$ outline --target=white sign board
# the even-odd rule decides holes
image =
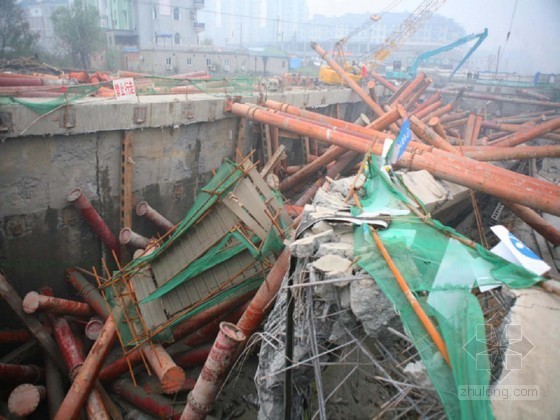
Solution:
[[[113,80],[113,86],[115,95],[118,100],[136,98],[136,91],[134,82],[134,78],[123,78],[121,79]]]
[[[490,251],[508,261],[521,266],[530,271],[540,276],[552,268],[541,259],[530,249],[503,226],[501,225],[491,227],[491,229],[501,241]]]

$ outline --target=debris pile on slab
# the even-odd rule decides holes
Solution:
[[[449,89],[431,92],[429,79],[424,73],[398,87],[374,73],[373,77],[391,94],[385,98],[371,81],[368,93],[354,82],[348,84],[370,109],[353,123],[262,97],[259,104],[227,101],[231,114],[251,121],[261,140],[257,154],[224,163],[177,226],[144,201],[137,206],[137,214],[151,221],[163,236],[148,239],[125,224],[117,239],[78,187],[67,195],[115,261],[101,261],[102,271],[68,268],[67,279],[84,302],[60,299],[47,287],[20,298],[4,275],[0,275],[0,293],[28,331],[6,331],[3,343],[26,343],[0,360],[0,378],[13,381],[8,406],[13,415],[28,415],[47,401],[53,419],[77,418],[84,407],[89,418],[116,418],[137,408],[158,417],[191,419],[207,417],[234,363],[258,347],[257,392],[260,418],[408,416],[420,417],[489,417],[506,409],[488,399],[462,399],[459,394],[465,385],[497,390],[511,369],[507,356],[516,339],[513,335],[506,337],[507,345],[491,340],[493,331],[479,332],[481,325],[503,331],[528,314],[514,300],[534,302],[534,285],[548,308],[559,308],[557,281],[560,203],[559,156],[560,103],[541,98],[516,98]],[[4,96],[68,96],[68,85],[99,88],[113,82],[108,74],[77,73],[58,77],[0,73]],[[505,206],[540,234],[537,244],[546,263],[528,250],[519,239],[502,228],[501,243],[490,251],[478,202],[484,194]],[[229,93],[227,83],[209,80],[207,74],[180,75],[157,85],[149,75],[122,73],[118,77],[133,77],[139,88],[161,93],[188,93],[197,91]],[[509,116],[462,110],[465,98],[535,107],[539,110]],[[443,224],[471,206],[481,245]],[[507,168],[498,161],[543,159],[541,168]],[[526,340],[543,345],[555,334],[543,332]],[[539,270],[521,264],[524,257],[538,261]],[[295,79],[297,86],[311,85],[310,79]],[[556,379],[550,374],[545,383],[554,389]],[[45,360],[32,356],[38,344]],[[546,405],[553,411],[558,407],[547,397]],[[494,223],[500,218],[501,209],[492,213]],[[286,205],[280,192],[294,201]],[[522,355],[532,350],[526,343]]]

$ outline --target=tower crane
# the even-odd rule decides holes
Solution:
[[[377,65],[382,62],[393,52],[402,46],[420,27],[424,25],[429,18],[447,1],[445,0],[424,0],[397,28],[396,30],[387,37],[383,43],[377,50],[373,52],[373,59]]]

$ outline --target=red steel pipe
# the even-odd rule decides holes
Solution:
[[[116,323],[114,318],[120,319],[121,313],[108,317],[103,329],[92,347],[74,380],[70,388],[55,417],[55,420],[74,420],[78,418],[80,410],[90,393],[97,378],[102,365],[108,353],[116,338]]]
[[[94,313],[90,306],[86,303],[79,302],[48,296],[42,295],[36,292],[32,291],[25,296],[23,300],[23,309],[26,313],[31,314],[37,312],[45,312],[58,315],[70,315],[80,317],[91,317]]]
[[[145,249],[149,243],[149,239],[133,231],[130,228],[126,227],[120,230],[119,237],[119,242],[123,245],[128,245],[134,248],[139,249]]]
[[[462,150],[465,156],[480,161],[491,161],[514,160],[550,157],[560,157],[560,145],[553,145],[549,146],[536,146],[514,147],[503,147],[481,146],[462,147]]]
[[[328,168],[326,176],[330,178],[334,178],[338,174],[344,170],[358,155],[358,153],[351,151],[347,151],[346,153],[336,160],[336,162]],[[315,195],[320,187],[324,184],[324,178],[320,178],[319,180],[310,186],[304,194],[302,194],[295,204],[297,206],[303,206],[312,200]]]
[[[412,130],[416,135],[427,143],[439,149],[447,151],[453,153],[454,149],[452,145],[444,138],[440,136],[433,130],[422,121],[414,115],[409,116],[410,125]]]
[[[220,325],[220,331],[193,389],[189,394],[187,400],[187,406],[183,412],[181,419],[186,420],[198,419],[203,420],[211,409],[212,405],[229,370],[235,361],[234,357],[246,338],[242,330],[233,324],[225,322]]]
[[[441,101],[437,101],[419,111],[416,111],[414,114],[417,118],[422,119],[427,116],[435,110],[441,107],[442,106],[442,102]]]
[[[516,146],[543,135],[560,128],[560,116],[528,129],[516,132],[503,138],[489,143],[490,146],[498,146],[502,147],[511,146]]]
[[[10,383],[37,383],[43,379],[44,375],[44,370],[36,365],[20,365],[16,364],[0,363],[0,379],[5,382]]]
[[[140,386],[136,386],[129,380],[122,379],[115,381],[112,385],[113,392],[123,399],[141,410],[151,414],[159,418],[172,419],[176,420],[180,418],[183,407],[177,406],[173,401],[169,399],[154,393],[149,393]]]
[[[424,72],[420,72],[397,97],[391,98],[390,103],[393,104],[400,103],[404,105],[416,89],[423,83],[426,78],[426,74]]]
[[[37,408],[46,395],[46,390],[44,386],[40,386],[29,384],[22,384],[15,388],[10,394],[8,401],[8,410],[14,415],[20,417],[24,417],[33,413]]]
[[[452,111],[454,107],[454,102],[447,104],[440,107],[440,108],[436,109],[421,119],[424,121],[428,121],[430,119],[434,117],[438,117],[442,115],[446,114]]]
[[[206,345],[200,346],[178,354],[173,355],[174,361],[180,366],[186,368],[190,368],[194,366],[199,366],[204,364],[209,354],[213,344],[208,344]]]
[[[300,170],[294,174],[284,179],[279,186],[280,191],[285,192],[297,185],[301,185],[303,183],[311,176],[317,174],[318,171],[329,163],[335,160],[341,156],[346,152],[346,149],[336,146],[331,146],[325,153],[312,162],[306,165]]]
[[[164,393],[173,394],[180,391],[185,380],[185,373],[182,368],[178,366],[160,344],[146,344],[142,347],[142,351],[152,369],[160,381]]]
[[[426,79],[420,87],[411,95],[409,99],[407,99],[403,105],[407,110],[411,109],[416,106],[416,105],[421,96],[422,97],[427,89],[431,83],[431,79]]]
[[[181,322],[174,327],[172,331],[173,336],[176,341],[181,340],[221,315],[225,314],[242,305],[254,295],[257,291],[251,291],[233,299],[219,303]],[[129,367],[128,362],[133,367],[142,362],[142,356],[139,350],[135,349],[129,353],[127,357],[122,357],[103,367],[99,375],[99,380],[103,383],[107,383],[116,379],[128,371]]]
[[[381,131],[384,130],[392,124],[399,120],[401,117],[398,107],[402,105],[398,105],[391,108],[387,111],[385,115],[379,117],[366,126],[367,129],[377,130]]]
[[[66,279],[78,293],[89,305],[94,311],[98,315],[105,320],[109,315],[109,311],[106,303],[97,289],[88,281],[75,269],[71,268],[66,270]]]
[[[560,245],[560,232],[553,225],[548,222],[540,215],[531,209],[511,202],[505,202],[505,203],[509,209],[526,223],[538,232],[555,247]]]
[[[550,132],[560,128],[560,117],[557,117],[535,126],[526,130],[518,131],[498,140],[490,141],[489,146],[498,146],[502,147],[507,146],[517,146],[537,137],[541,137]]]
[[[31,334],[26,330],[4,330],[0,332],[0,345],[5,344],[11,344],[22,343],[27,341],[31,338]]]
[[[419,104],[412,109],[411,113],[415,114],[425,108],[436,102],[441,101],[441,95],[438,93],[434,93],[423,101],[421,104]]]
[[[86,221],[95,233],[107,247],[110,250],[115,252],[117,256],[119,256],[120,248],[118,240],[116,238],[105,223],[86,196],[82,193],[81,189],[77,188],[71,191],[67,196],[67,201],[73,203],[75,207],[79,210]]]
[[[166,232],[174,228],[173,222],[171,222],[154,209],[145,201],[141,201],[136,208],[136,213],[138,216],[145,217],[153,223],[159,228]]]
[[[535,105],[539,106],[548,107],[560,108],[560,102],[555,102],[534,100],[524,99],[516,97],[510,97],[474,92],[464,92],[462,96],[469,98],[494,101],[506,102],[518,104]],[[451,95],[455,95],[458,93],[453,90],[439,90],[440,94]]]
[[[388,89],[392,92],[396,92],[398,89],[398,87],[376,72],[372,70],[370,72],[371,77],[373,78],[382,85],[386,88]]]
[[[65,362],[68,368],[70,379],[73,380],[84,361],[84,358],[81,345],[78,342],[74,336],[69,324],[65,318],[51,316],[49,317],[53,330],[53,334]]]
[[[280,288],[282,280],[289,268],[290,258],[290,250],[286,247],[281,253],[267,276],[266,280],[261,286],[251,301],[246,311],[244,312],[237,325],[245,334],[248,338],[257,329],[266,315],[266,311]]]
[[[497,167],[481,162],[443,152],[437,154],[433,153],[418,153],[412,154],[407,151],[397,163],[401,166],[417,170],[426,169],[435,176],[483,192],[490,194],[502,199],[516,202],[554,214],[560,215],[560,189],[555,185]],[[304,122],[277,115],[245,104],[233,103],[232,108],[233,113],[260,122],[277,126],[281,128],[354,150],[361,153],[367,153],[369,149],[374,153],[379,155],[382,151],[382,142],[368,142],[359,137],[335,131]],[[517,182],[519,187],[515,189],[510,188],[513,182]]]
[[[314,50],[318,53],[320,57],[326,61],[329,65],[345,82],[379,117],[385,114],[383,110],[378,104],[374,102],[368,94],[362,90],[360,86],[350,77],[348,75],[342,67],[334,60],[330,56],[319,44],[312,42],[311,45]]]

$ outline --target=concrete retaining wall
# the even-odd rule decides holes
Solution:
[[[91,99],[73,104],[67,109],[60,109],[33,123],[39,116],[23,106],[8,106],[0,110],[11,122],[0,147],[0,265],[21,295],[48,283],[58,296],[68,296],[70,291],[63,280],[65,269],[75,265],[88,269],[98,267],[103,254],[101,244],[76,210],[66,202],[66,195],[72,188],[81,187],[116,236],[119,232],[121,153],[121,140],[126,130],[133,130],[133,156],[134,170],[133,187],[134,203],[145,200],[174,223],[182,219],[194,201],[197,192],[209,179],[225,158],[233,159],[239,119],[224,113],[224,100],[203,95],[186,97],[182,96],[141,97],[140,103]],[[269,96],[274,99],[331,113],[338,103],[343,116],[354,118],[363,110],[357,96],[346,90],[292,93]],[[132,229],[149,237],[156,233],[154,227],[134,214]],[[243,152],[249,151],[257,142],[255,131],[248,122]],[[136,119],[139,107],[144,109],[141,122]],[[64,127],[65,114],[72,127]],[[0,303],[0,316],[6,311]]]

